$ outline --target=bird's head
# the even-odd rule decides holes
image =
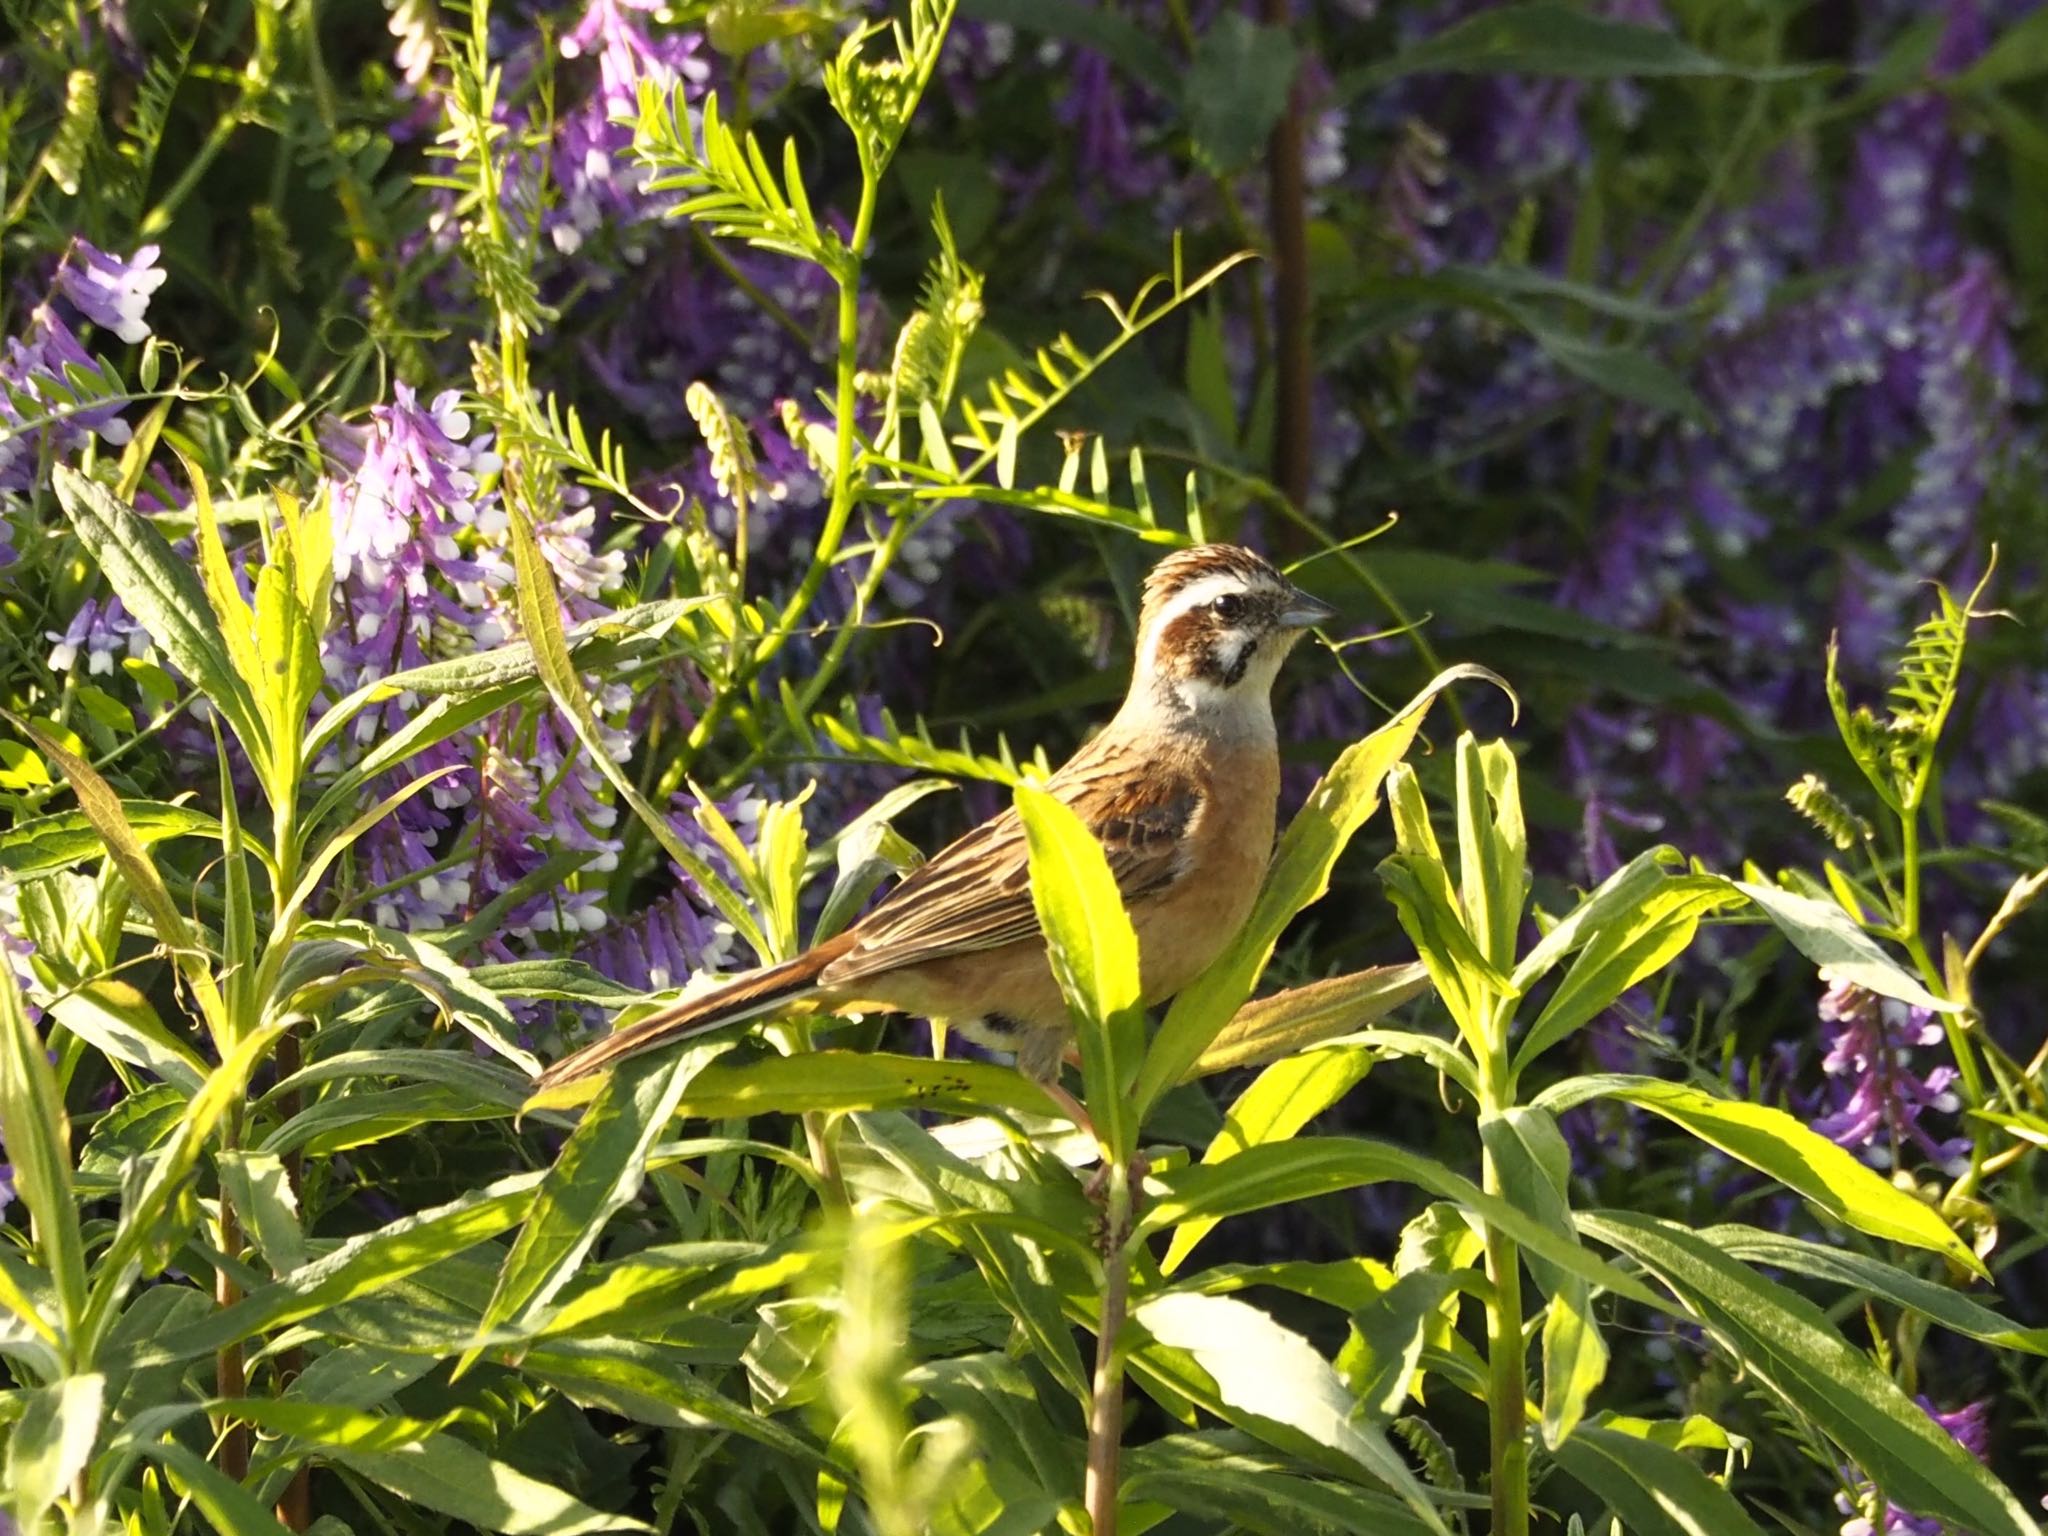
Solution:
[[[1244,547],[1208,543],[1168,555],[1149,573],[1144,586],[1133,697],[1196,716],[1218,716],[1251,711],[1267,719],[1271,684],[1286,654],[1308,629],[1335,616],[1333,608],[1296,587],[1265,559]]]

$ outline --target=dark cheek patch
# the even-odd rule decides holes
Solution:
[[[1236,655],[1225,663],[1231,647],[1226,643],[1229,633],[1211,614],[1200,610],[1179,616],[1167,628],[1162,637],[1161,654],[1165,670],[1171,675],[1200,679],[1228,689],[1242,680],[1258,647],[1258,638],[1246,634],[1236,649]]]

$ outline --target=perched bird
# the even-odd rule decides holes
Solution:
[[[1143,996],[1148,1004],[1171,996],[1207,966],[1248,917],[1273,848],[1280,766],[1269,691],[1285,656],[1306,630],[1334,616],[1331,607],[1295,587],[1261,556],[1239,546],[1209,543],[1168,555],[1145,581],[1134,675],[1116,717],[1048,780],[1045,789],[1073,810],[1101,844],[1138,938]],[[933,856],[848,929],[787,962],[758,969],[661,1009],[553,1063],[536,1081],[540,1094],[610,1068],[625,1059],[720,1027],[800,1006],[845,1014],[894,1011],[932,1018],[993,1049],[1013,1051],[1019,1068],[1043,1082],[1055,1081],[1071,1033],[1067,1010],[1050,965],[1029,886],[1026,837],[1014,808],[980,825]]]

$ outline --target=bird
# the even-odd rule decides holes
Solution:
[[[1333,607],[1297,587],[1261,555],[1238,545],[1206,542],[1169,553],[1143,583],[1133,674],[1117,715],[1041,786],[1073,811],[1100,843],[1138,940],[1142,999],[1149,1006],[1172,996],[1203,970],[1247,920],[1273,851],[1280,775],[1271,688],[1286,656],[1304,634],[1336,616]],[[1055,1089],[1072,1030],[1031,894],[1024,823],[1014,806],[974,828],[921,864],[851,926],[791,959],[747,972],[660,1008],[551,1064],[534,1080],[536,1098],[611,1069],[626,1059],[744,1021],[801,1009],[846,1015],[896,1012],[930,1018],[993,1050],[1012,1053],[1018,1070]]]

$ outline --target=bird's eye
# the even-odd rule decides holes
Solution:
[[[1242,595],[1235,593],[1227,593],[1216,598],[1211,605],[1211,610],[1220,618],[1229,621],[1242,617],[1245,607],[1245,600]]]

